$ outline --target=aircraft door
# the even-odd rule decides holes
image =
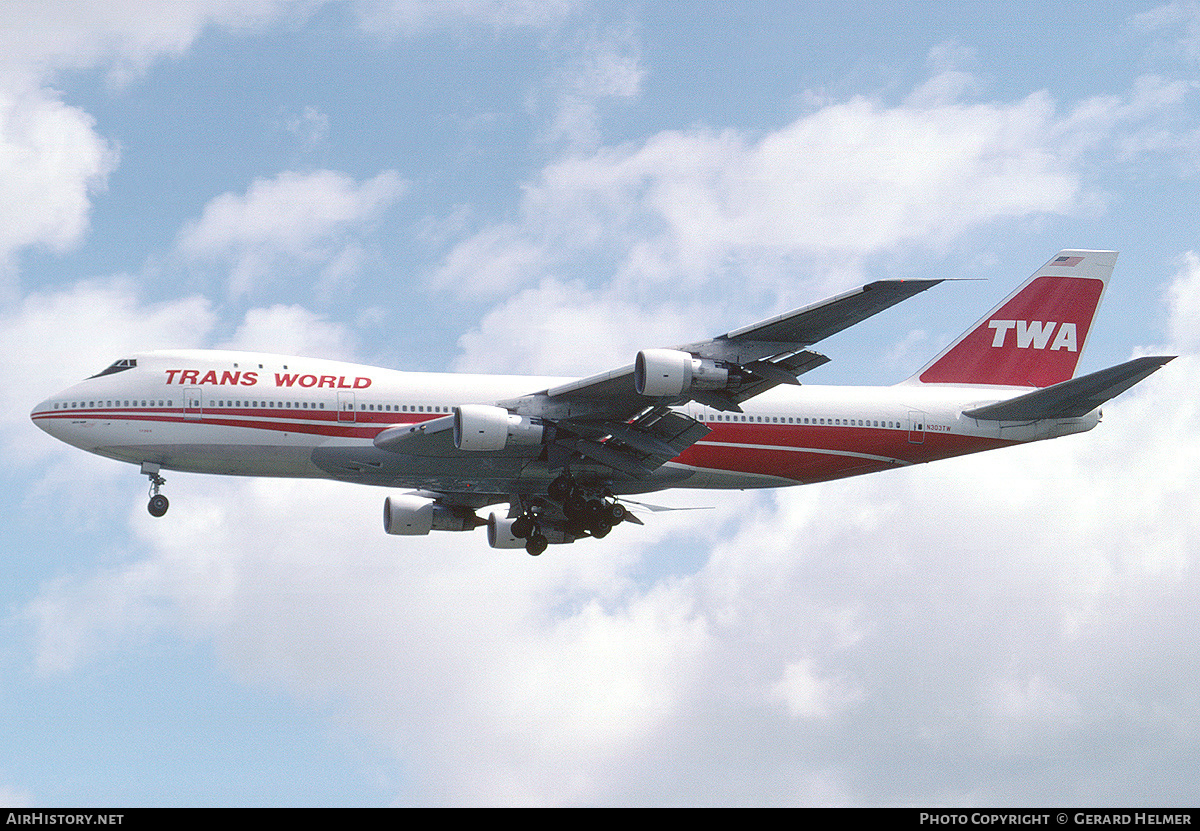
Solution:
[[[352,392],[338,392],[338,422],[356,422],[355,394]]]
[[[908,441],[912,444],[923,444],[925,436],[925,427],[927,418],[927,414],[921,411],[913,410],[909,412],[909,436]]]
[[[193,419],[200,419],[203,415],[203,397],[202,388],[198,387],[188,387],[183,390],[184,398],[184,413],[186,418]]]

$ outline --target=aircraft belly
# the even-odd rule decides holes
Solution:
[[[362,444],[351,445],[330,443],[312,450],[311,462],[327,476],[338,480],[389,487],[417,487],[437,491],[460,492],[512,493],[521,479],[523,470],[531,461],[526,455],[462,454],[455,456],[417,456],[397,453]]]
[[[508,495],[516,493],[544,493],[549,483],[565,471],[561,468],[550,469],[546,461],[528,453],[460,453],[454,456],[417,456],[361,445],[336,445],[331,443],[315,449],[312,454],[313,463],[333,479],[390,487],[412,487],[435,491],[461,493],[484,493]],[[615,493],[644,493],[682,484],[696,474],[690,467],[667,464],[646,479],[635,479],[590,461],[582,461],[571,464],[571,475],[579,483],[606,488]]]
[[[103,456],[137,464],[148,461],[160,464],[164,469],[188,472],[230,475],[308,478],[324,476],[323,472],[311,462],[311,448],[294,446],[195,444],[141,444],[132,446],[96,447],[93,452]]]
[[[679,487],[693,489],[722,489],[726,490],[768,488],[797,485],[796,481],[777,476],[731,470],[696,467],[675,462],[668,462],[648,481],[634,481],[614,485],[613,493],[624,494],[648,493],[671,487]]]
[[[86,448],[99,455],[133,463],[154,462],[169,470],[230,475],[296,477],[319,477],[324,473],[312,463],[311,457],[314,441],[324,441],[310,434],[227,426],[202,423],[96,419],[88,435],[91,446]]]

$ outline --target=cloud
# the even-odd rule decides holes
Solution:
[[[463,804],[630,804],[1163,803],[1190,791],[1200,774],[1192,751],[1196,700],[1198,500],[1192,484],[1200,458],[1193,396],[1200,270],[1187,254],[1169,296],[1172,339],[1185,356],[1105,409],[1106,422],[1092,434],[930,466],[768,495],[725,493],[669,497],[717,503],[714,511],[667,515],[538,558],[485,548],[481,533],[392,540],[380,532],[379,493],[328,482],[171,477],[172,513],[155,521],[132,499],[125,520],[134,540],[108,550],[102,564],[48,581],[24,610],[41,672],[68,672],[164,629],[210,642],[225,667],[245,683],[316,705],[393,753],[409,776],[397,801]],[[988,104],[961,103],[962,77],[894,107],[864,97],[829,104],[766,136],[698,129],[663,133],[637,145],[597,148],[555,161],[527,190],[518,220],[486,226],[447,258],[445,272],[473,288],[472,271],[500,263],[508,298],[463,339],[460,366],[558,371],[579,369],[581,341],[605,369],[647,338],[672,343],[712,333],[684,331],[705,289],[734,280],[740,293],[772,281],[748,266],[797,257],[833,261],[944,241],[999,220],[1085,211],[1098,195],[1080,173],[1079,156],[1110,130],[1116,100],[1062,113],[1047,94]],[[353,270],[363,231],[403,190],[394,172],[361,183],[340,173],[287,173],[215,199],[179,237],[180,251],[198,261],[226,263],[251,287],[277,261]],[[91,352],[211,339],[215,314],[201,297],[150,305],[117,278],[36,295],[10,311],[0,327],[9,356],[43,343],[37,358],[9,366],[6,389],[52,389],[93,371]],[[249,310],[228,344],[286,343],[288,351],[353,352],[354,341],[342,327],[294,303]],[[27,405],[14,401],[9,459],[21,453]],[[82,464],[70,474],[92,486],[101,476]],[[536,323],[538,340],[513,337]]]
[[[59,253],[78,244],[87,230],[92,197],[104,189],[119,157],[116,145],[97,134],[93,117],[78,107],[67,105],[50,85],[61,70],[107,69],[110,82],[120,85],[140,76],[161,56],[183,54],[206,27],[242,28],[262,26],[290,7],[300,8],[290,0],[251,0],[247,2],[204,0],[153,4],[91,0],[13,0],[0,10],[0,269],[12,272],[14,254],[26,247],[43,246]]]
[[[639,40],[630,29],[609,32],[602,36],[592,36],[564,47],[569,56],[549,84],[554,100],[555,113],[548,129],[550,141],[562,141],[573,148],[594,147],[600,142],[599,109],[604,102],[613,99],[632,99],[640,94],[645,71],[641,65]]]
[[[607,283],[617,293],[701,293],[730,278],[751,289],[780,284],[784,271],[798,272],[797,263],[843,264],[907,247],[940,247],[985,224],[1048,215],[1071,215],[1093,209],[1101,197],[1082,176],[1082,154],[1103,137],[1094,120],[1061,112],[1047,93],[1035,93],[1015,101],[973,103],[936,96],[890,106],[863,96],[825,105],[766,135],[700,129],[663,131],[642,142],[567,154],[547,165],[523,193],[519,218],[483,227],[448,254],[434,282],[478,295],[511,290],[561,269],[584,275],[590,286]]]
[[[619,324],[633,310],[653,310],[664,339],[642,339],[640,344],[684,342],[712,333],[691,331],[681,340],[672,339],[684,321],[666,322],[664,314],[736,325],[846,289],[868,276],[865,262],[921,250],[946,248],[980,228],[1052,215],[1093,213],[1105,199],[1088,167],[1098,148],[1117,145],[1130,155],[1151,149],[1155,115],[1179,106],[1185,88],[1163,79],[1141,78],[1129,95],[1088,99],[1064,110],[1044,91],[1013,101],[965,101],[972,83],[941,77],[971,55],[950,43],[930,55],[939,74],[894,106],[865,96],[827,102],[766,135],[702,128],[662,131],[639,143],[569,149],[553,160],[523,189],[517,217],[483,225],[451,247],[431,276],[430,284],[471,302],[499,298],[476,330],[461,338],[459,367],[481,369],[494,354],[496,366],[539,372],[584,372],[598,353],[632,355]],[[566,321],[596,336],[571,338],[568,331],[535,338],[555,321]],[[632,79],[620,89],[637,89]]]
[[[12,809],[17,809],[30,808],[34,806],[34,801],[29,793],[4,787],[0,787],[0,803]]]
[[[771,690],[772,695],[782,700],[786,705],[790,714],[795,718],[824,719],[863,700],[863,693],[854,687],[848,688],[836,678],[824,677],[815,672],[810,660],[802,659],[785,665],[782,679]]]
[[[278,129],[292,137],[303,151],[309,152],[328,141],[330,125],[330,118],[314,106],[305,106],[298,112],[281,113],[274,124]]]
[[[223,661],[245,682],[329,707],[421,775],[396,800],[458,804],[881,804],[952,802],[956,804],[1153,804],[1187,791],[1198,772],[1186,739],[1200,689],[1188,670],[1200,656],[1192,601],[1200,587],[1200,503],[1192,484],[1200,459],[1189,383],[1200,360],[1191,352],[1105,408],[1105,422],[1089,434],[869,477],[767,494],[693,494],[717,510],[648,517],[648,524],[535,557],[485,548],[481,533],[390,539],[379,530],[378,494],[336,483],[180,477],[169,522],[152,520],[137,503],[129,509],[136,546],[93,573],[50,582],[24,612],[36,627],[37,660],[43,671],[64,671],[164,627],[211,640]],[[1188,256],[1168,297],[1182,332],[1200,274]],[[284,326],[302,310],[273,309],[264,313]],[[565,287],[547,284],[552,302]]]
[[[232,29],[257,27],[276,19],[284,10],[306,8],[292,0],[182,0],[178,2],[148,4],[126,0],[16,0],[5,4],[0,35],[0,74],[46,80],[57,71],[107,66],[112,83],[124,83],[143,74],[154,61],[165,56],[182,54],[209,25]]]
[[[58,71],[105,67],[111,83],[120,85],[141,77],[157,59],[184,54],[209,27],[236,33],[259,30],[280,20],[304,20],[329,3],[324,0],[176,0],[149,4],[135,0],[9,0],[0,13],[0,75],[45,81]],[[472,25],[501,30],[520,28],[542,29],[556,27],[585,2],[577,0],[355,0],[348,4],[362,31],[381,37],[412,36],[428,30]]]
[[[580,283],[545,279],[539,286],[523,290],[485,314],[478,326],[459,338],[460,357],[455,361],[455,371],[579,376],[631,363],[638,349],[646,348],[647,343],[682,344],[705,336],[695,328],[699,317],[693,310],[667,305],[651,309],[588,289]],[[639,320],[637,328],[629,327],[629,320]]]
[[[1170,315],[1168,323],[1171,340],[1175,347],[1192,352],[1200,351],[1200,329],[1195,325],[1200,319],[1200,257],[1192,250],[1181,256],[1180,268],[1169,287],[1168,292]]]
[[[367,32],[383,36],[410,36],[422,30],[456,27],[465,24],[488,27],[498,30],[516,28],[542,29],[557,26],[577,8],[587,5],[586,0],[360,0],[353,5],[360,27]]]
[[[160,58],[184,54],[210,26],[234,32],[258,30],[284,17],[305,18],[323,3],[298,0],[185,0],[167,3],[88,0],[12,0],[0,11],[0,207],[0,268],[11,271],[11,257],[23,247],[43,245],[59,252],[77,244],[87,228],[91,197],[103,188],[119,157],[115,145],[98,135],[92,117],[77,107],[65,105],[50,87],[59,71],[101,68],[118,87],[141,77]],[[408,0],[393,2],[364,0],[353,4],[365,29],[377,32],[408,33],[467,20],[499,28],[554,25],[572,10],[574,2],[515,2],[511,0]],[[328,118],[310,107],[284,123],[309,150],[328,132]],[[240,293],[259,275],[263,264],[255,262],[255,252],[244,250],[233,288]],[[365,185],[385,191],[400,184],[390,170]],[[276,181],[276,189],[287,186],[282,179]],[[326,275],[327,281],[337,282],[337,275]]]
[[[18,422],[27,427],[26,414],[39,399],[97,372],[119,357],[151,349],[200,347],[215,323],[215,315],[208,301],[196,295],[158,303],[147,303],[141,298],[134,278],[117,277],[83,281],[64,289],[34,292],[0,314],[0,346],[7,358],[0,369],[0,385],[7,396],[32,396],[34,400],[18,402],[12,398],[3,410],[17,421],[7,424],[6,435],[13,435]]]
[[[1130,22],[1136,27],[1148,32],[1166,31],[1167,35],[1174,38],[1174,48],[1186,59],[1193,62],[1200,61],[1200,7],[1192,0],[1174,0],[1133,16]]]
[[[325,169],[308,172],[284,172],[271,179],[256,179],[244,194],[225,193],[209,201],[199,219],[188,224],[177,237],[177,252],[187,260],[227,263],[230,269],[229,292],[235,296],[248,295],[273,279],[272,275],[283,266],[325,269],[324,279],[344,279],[358,258],[362,235],[399,199],[407,186],[395,171],[388,170],[360,183],[347,175]]]
[[[93,119],[78,108],[65,105],[53,94],[45,90],[0,87],[0,269],[12,270],[11,257],[26,246],[44,246],[56,251],[64,251],[79,243],[87,229],[92,195],[103,189],[117,159],[116,148],[96,134]]]
[[[356,357],[357,347],[353,334],[342,325],[331,321],[301,306],[277,304],[266,308],[253,308],[246,311],[243,322],[231,337],[217,348],[255,351],[291,355],[303,355],[335,360],[351,360]]]

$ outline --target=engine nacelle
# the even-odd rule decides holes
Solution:
[[[544,432],[542,423],[527,417],[514,414],[502,408],[488,405],[471,404],[454,407],[453,439],[456,449],[472,451],[499,451],[511,446],[535,446],[542,443]]]
[[[394,535],[428,535],[431,530],[468,531],[476,527],[478,518],[468,509],[438,504],[432,500],[413,495],[387,496],[384,507],[384,528],[386,533]]]
[[[512,526],[515,519],[502,517],[493,512],[489,516],[487,523],[488,531],[488,544],[494,548],[525,548],[526,539],[515,537],[512,533]],[[562,544],[575,542],[576,537],[560,527],[549,525],[540,525],[541,533],[546,537],[549,544]]]
[[[709,390],[726,388],[730,381],[728,368],[721,366],[710,360],[694,358],[690,353],[665,349],[641,350],[636,356],[634,371],[635,388],[638,394],[650,397],[660,397],[677,396],[687,390]]]
[[[525,539],[513,536],[511,529],[514,519],[500,517],[491,512],[488,519],[487,532],[488,543],[490,547],[500,549],[524,548],[526,543]]]

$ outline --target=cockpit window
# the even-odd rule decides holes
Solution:
[[[89,377],[95,378],[113,374],[137,367],[137,360],[132,358],[118,360],[101,372]]]

